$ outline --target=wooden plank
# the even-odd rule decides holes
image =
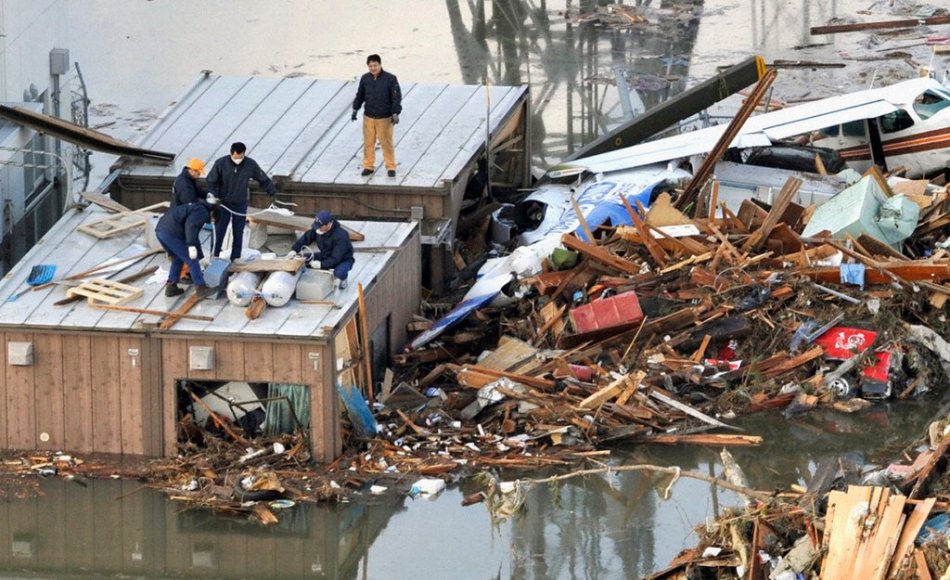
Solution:
[[[16,366],[7,364],[6,371],[6,399],[8,430],[8,448],[31,450],[36,448],[36,434],[35,430],[36,414],[34,403],[35,395],[34,372],[35,366]],[[23,333],[8,333],[7,341],[34,342],[34,335]]]
[[[911,282],[927,281],[934,282],[940,282],[950,279],[950,263],[911,262],[904,262],[881,264],[879,268],[868,268],[865,273],[866,284],[873,285],[891,283],[895,277],[901,280]],[[840,283],[840,268],[835,267],[803,268],[802,273],[819,282],[830,283]]]
[[[97,303],[94,302],[89,305],[91,308],[114,311],[143,314],[166,317],[172,315],[172,312],[139,308],[127,307],[117,305]],[[185,314],[176,314],[177,318],[210,322],[215,319],[210,316],[206,316]]]
[[[181,315],[189,312],[202,299],[196,294],[192,294],[186,299],[168,316],[164,318],[159,324],[159,329],[164,330],[170,329],[177,321],[181,319]]]
[[[121,453],[121,430],[120,383],[121,377],[119,369],[120,362],[118,356],[119,338],[108,336],[98,336],[92,339],[92,384],[93,406],[92,421],[93,447],[97,452],[110,453]]]
[[[660,434],[647,436],[642,442],[647,443],[676,445],[681,444],[704,445],[717,447],[724,446],[754,446],[759,445],[763,442],[763,438],[759,436],[735,434],[685,434],[681,435],[671,434]]]
[[[123,454],[143,455],[145,451],[145,437],[143,419],[143,374],[146,369],[144,360],[142,339],[135,337],[121,337],[118,341],[118,360],[120,388],[117,393],[119,397],[119,428],[121,444],[121,450]]]
[[[79,195],[87,201],[113,212],[130,212],[133,210],[103,194],[95,192],[83,192]]]
[[[798,191],[803,183],[801,179],[794,177],[789,177],[783,186],[778,195],[775,202],[767,214],[761,227],[755,230],[742,246],[742,251],[754,251],[759,250],[764,242],[769,236],[776,225]]]
[[[93,415],[92,411],[93,399],[92,352],[91,339],[89,335],[71,335],[64,338],[63,344],[64,404],[66,411],[64,420],[65,436],[64,449],[77,452],[89,452],[93,450]]]
[[[367,319],[368,317],[362,283],[358,283],[357,286],[359,308],[358,313],[360,336],[360,352],[364,370],[364,376],[363,393],[371,407],[374,403],[375,395],[374,391],[375,389],[372,372],[372,353],[370,349],[370,340]]]
[[[903,510],[906,498],[901,495],[892,495],[882,499],[878,517],[874,520],[873,529],[864,531],[867,535],[862,547],[856,558],[857,567],[854,571],[853,577],[864,579],[883,579],[889,567],[897,541],[895,540],[903,526],[904,520]]]
[[[823,544],[826,548],[826,555],[821,567],[821,578],[830,578],[831,571],[853,570],[861,536],[863,518],[852,518],[856,505],[871,502],[873,488],[861,486],[850,486],[847,492],[831,491],[828,497],[829,507],[825,520]]]
[[[936,502],[936,498],[931,497],[917,504],[906,521],[901,531],[888,572],[888,577],[897,577],[900,571],[907,571],[910,567],[914,548],[914,541],[928,518]]]
[[[179,339],[164,339],[162,343],[162,367],[164,371],[162,388],[163,392],[163,400],[167,403],[163,404],[163,427],[164,453],[165,457],[174,456],[178,451],[176,434],[177,416],[177,396],[178,380],[188,379],[187,341]]]
[[[302,371],[301,362],[301,345],[297,344],[288,344],[274,343],[273,347],[274,373],[274,382],[278,382],[294,384],[307,384],[301,380]]]
[[[9,429],[8,412],[8,389],[9,379],[7,375],[8,367],[8,356],[3,356],[0,360],[0,375],[3,379],[0,383],[0,448],[4,449],[8,448],[8,433]],[[10,339],[8,334],[0,331],[0,344],[6,345]],[[0,540],[2,540],[3,524],[0,522]],[[4,550],[0,550],[0,563],[2,563]]]
[[[521,339],[505,335],[499,339],[496,349],[487,356],[478,362],[480,366],[492,369],[506,371],[530,358],[534,357],[539,350]]]
[[[36,394],[34,412],[37,418],[35,437],[38,449],[49,450],[65,449],[65,427],[64,390],[66,382],[72,378],[72,361],[68,360],[64,361],[63,336],[56,334],[36,333],[34,337],[35,356],[39,364],[35,366],[34,380]]]
[[[248,218],[248,222],[267,225],[272,227],[285,228],[289,230],[304,232],[310,229],[314,221],[313,217],[304,215],[292,215],[290,216],[274,211],[249,207],[247,214],[254,214]],[[365,235],[349,226],[339,222],[341,226],[346,230],[351,241],[358,242],[365,240]]]
[[[561,243],[568,249],[580,252],[587,257],[622,272],[630,274],[639,274],[640,270],[639,266],[632,262],[611,254],[604,248],[593,246],[585,243],[578,238],[570,234],[563,234],[561,238]]]
[[[575,197],[572,194],[570,200],[576,216],[581,226],[586,238],[586,242],[592,245],[597,245],[597,242],[593,235],[580,207]]]

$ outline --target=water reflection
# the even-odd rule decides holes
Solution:
[[[0,573],[45,575],[80,574],[233,578],[348,578],[411,579],[456,577],[489,578],[637,578],[663,567],[683,548],[696,542],[691,528],[739,501],[736,496],[691,479],[680,479],[663,499],[670,479],[633,471],[536,486],[528,495],[526,514],[494,528],[484,506],[461,507],[469,483],[447,491],[435,501],[409,499],[399,492],[335,506],[300,505],[280,513],[280,524],[267,528],[246,519],[216,516],[201,510],[186,510],[136,482],[88,481],[84,485],[56,480],[42,481],[43,497],[0,503]],[[732,452],[756,489],[787,488],[790,483],[807,483],[820,461],[843,455],[860,464],[888,461],[923,431],[938,405],[924,401],[879,405],[864,413],[849,415],[819,410],[787,421],[776,413],[750,417],[739,422],[747,431],[762,434],[766,442],[759,448],[735,448]],[[720,471],[716,448],[643,446],[616,447],[610,459],[613,465],[640,464],[676,465],[713,476]]]

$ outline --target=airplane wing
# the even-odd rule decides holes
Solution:
[[[899,105],[910,102],[931,84],[937,82],[930,79],[913,79],[887,87],[856,92],[811,102],[752,117],[744,125],[729,147],[766,146],[777,140],[849,122],[878,117],[897,110]],[[552,175],[583,171],[606,173],[708,153],[716,144],[726,129],[725,124],[682,134],[558,165],[552,168]]]

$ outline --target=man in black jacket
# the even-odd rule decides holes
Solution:
[[[159,220],[155,228],[156,236],[172,260],[165,286],[165,295],[169,297],[180,295],[183,291],[177,284],[180,278],[183,264],[188,264],[190,274],[196,288],[196,292],[200,297],[205,298],[212,295],[215,291],[206,285],[198,258],[200,243],[199,234],[205,223],[211,220],[211,212],[216,200],[208,201],[200,200],[195,202],[179,205],[166,211]]]
[[[192,157],[177,177],[173,185],[172,197],[170,207],[174,207],[204,199],[207,193],[206,189],[198,185],[197,180],[203,173],[205,164],[201,159]]]
[[[381,57],[374,53],[367,58],[368,72],[361,77],[353,104],[351,120],[356,121],[358,109],[365,103],[363,124],[364,152],[362,176],[370,176],[375,170],[375,149],[377,138],[382,149],[384,161],[389,177],[396,177],[396,163],[394,149],[394,126],[398,124],[401,111],[401,90],[396,76],[383,70],[381,66]]]
[[[293,246],[290,256],[298,254],[306,246],[312,246],[315,242],[319,252],[307,256],[308,267],[326,270],[332,270],[335,278],[340,280],[339,287],[344,290],[347,286],[347,277],[355,262],[353,255],[353,245],[346,230],[331,216],[330,212],[324,210],[317,213],[311,228],[298,239]]]
[[[231,145],[229,156],[224,156],[216,160],[207,178],[210,191],[221,200],[220,218],[215,223],[214,234],[213,256],[219,256],[229,222],[232,228],[232,240],[230,260],[235,261],[241,257],[244,230],[249,199],[249,180],[254,179],[273,199],[276,194],[276,188],[273,182],[253,159],[245,156],[246,146],[241,142],[236,142]]]

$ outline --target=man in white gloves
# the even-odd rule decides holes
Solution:
[[[164,290],[165,296],[172,297],[180,295],[184,292],[178,285],[183,265],[187,263],[192,280],[195,284],[196,292],[203,299],[211,296],[216,292],[206,285],[198,259],[200,243],[199,234],[204,225],[212,220],[212,214],[217,212],[218,200],[209,194],[206,199],[173,207],[164,213],[156,226],[156,237],[172,260]]]
[[[339,282],[340,289],[346,289],[348,274],[354,264],[353,245],[346,230],[333,218],[329,211],[324,210],[317,213],[311,228],[296,241],[292,249],[292,254],[297,254],[306,246],[312,247],[315,243],[319,251],[308,256],[307,261],[308,267],[316,269],[332,270],[334,276]]]

